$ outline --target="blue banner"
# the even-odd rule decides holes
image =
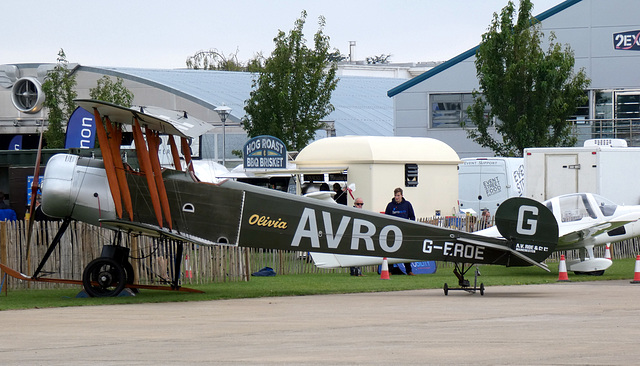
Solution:
[[[434,274],[437,269],[436,261],[423,261],[421,262],[411,262],[411,270],[413,274]],[[404,263],[396,263],[389,266],[390,271],[393,273],[397,273],[397,271],[391,271],[394,267],[401,272],[406,275],[406,269]],[[381,267],[379,264],[378,269],[378,275],[381,271]]]
[[[13,137],[9,144],[8,149],[9,150],[21,150],[22,148],[22,135],[17,135]]]
[[[95,134],[96,128],[95,126],[94,115],[82,108],[78,107],[71,116],[67,125],[65,148],[78,148],[89,149],[94,147],[95,141]]]

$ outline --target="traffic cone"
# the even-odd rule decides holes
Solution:
[[[640,255],[637,255],[636,260],[635,267],[634,280],[629,283],[635,284],[640,283]]]
[[[191,266],[189,262],[189,254],[185,255],[185,278],[193,278],[192,270]]]
[[[390,278],[389,270],[388,265],[387,258],[385,257],[384,256],[383,261],[381,267],[381,275],[380,279],[387,280],[391,279]]]
[[[606,245],[605,253],[604,257],[606,258],[604,259],[607,259],[611,260],[610,245],[608,242]]]
[[[559,276],[558,281],[569,281],[567,270],[566,266],[565,257],[564,255],[561,255],[559,266]]]

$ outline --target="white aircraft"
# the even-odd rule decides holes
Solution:
[[[580,253],[580,259],[568,261],[567,266],[568,270],[583,274],[600,275],[613,264],[610,259],[595,257],[593,249],[597,246],[621,241],[640,236],[640,205],[628,206],[618,205],[607,199],[598,195],[590,193],[573,193],[555,197],[542,203],[553,212],[558,223],[559,231],[559,242],[554,251],[564,251],[578,249]],[[322,268],[331,268],[380,264],[383,258],[345,255],[338,255],[327,253],[311,253],[316,265]],[[496,227],[495,226],[473,233],[479,235],[496,238],[503,238]],[[389,263],[398,263],[412,261],[404,259],[390,259]]]
[[[622,206],[596,194],[588,193],[572,193],[549,199],[542,203],[552,211],[558,223],[559,231],[559,242],[554,251],[563,251],[576,249],[580,250],[580,258],[567,262],[567,269],[574,272],[595,275],[602,275],[606,269],[612,265],[612,260],[604,258],[594,258],[593,247],[621,241],[640,236],[640,205],[634,205]],[[492,237],[501,237],[496,227],[492,227],[475,233],[481,235]]]

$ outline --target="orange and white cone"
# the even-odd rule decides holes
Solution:
[[[386,257],[384,257],[383,260],[381,267],[381,275],[380,279],[386,280],[390,279],[389,269],[388,264],[388,262]]]
[[[189,254],[185,255],[185,278],[193,278],[192,270],[191,266],[189,262]]]
[[[607,259],[612,260],[611,255],[610,248],[610,244],[608,243],[606,244],[605,255],[604,254],[605,259]]]
[[[640,283],[640,255],[637,255],[636,260],[635,267],[634,280],[630,282],[636,284]]]
[[[564,255],[561,255],[559,266],[559,276],[558,281],[569,281],[566,264]]]

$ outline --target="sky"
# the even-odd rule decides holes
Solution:
[[[367,57],[390,53],[390,62],[412,62],[445,61],[477,45],[493,18],[493,12],[499,12],[509,0],[313,0],[273,0],[269,1],[247,0],[125,0],[95,1],[79,0],[31,0],[26,2],[6,1],[2,4],[3,17],[0,28],[3,39],[0,48],[0,64],[55,62],[60,49],[64,49],[68,61],[87,66],[101,66],[173,69],[186,67],[186,59],[201,50],[216,49],[227,56],[237,52],[238,61],[245,62],[258,52],[268,56],[274,48],[273,40],[281,29],[288,34],[303,11],[307,12],[304,34],[311,47],[320,15],[325,18],[324,34],[330,37],[330,46],[348,56],[350,40],[356,42],[356,60],[363,60]],[[535,16],[564,1],[559,0],[533,0]]]

